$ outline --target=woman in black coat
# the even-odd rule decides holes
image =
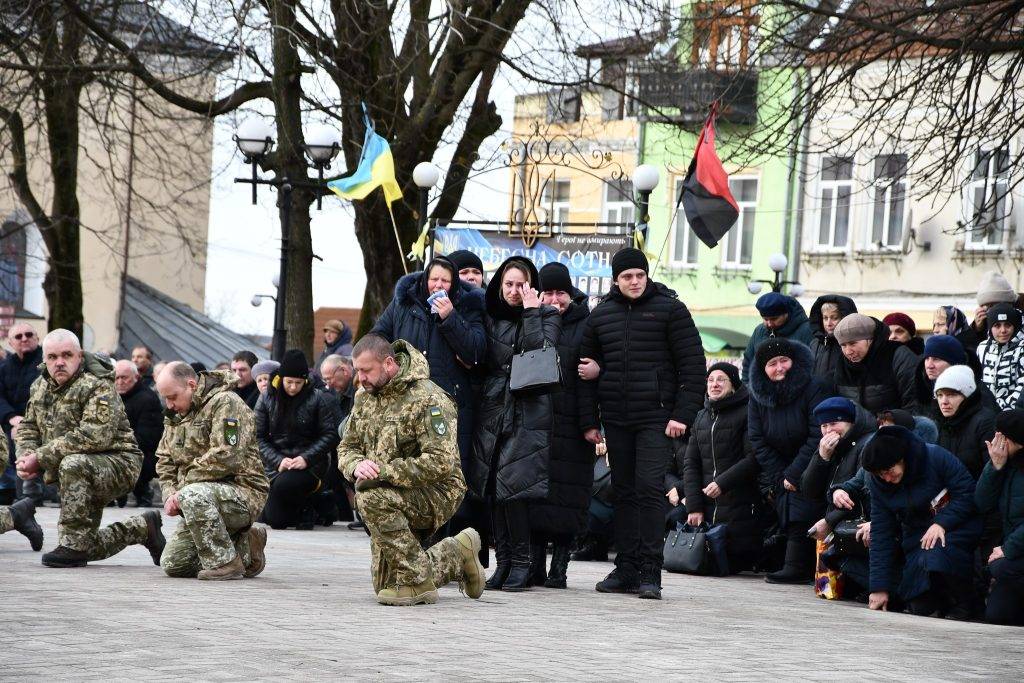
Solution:
[[[780,527],[787,539],[784,567],[779,571],[766,575],[768,583],[808,583],[813,577],[815,547],[813,540],[807,537],[808,528],[820,518],[825,506],[824,498],[807,498],[799,490],[802,475],[818,447],[821,436],[820,428],[813,414],[813,408],[830,395],[821,381],[813,376],[813,359],[808,346],[781,338],[766,341],[759,346],[751,370],[748,422],[749,437],[762,472],[762,481],[771,487]]]
[[[915,387],[915,374],[919,359],[908,347],[895,341],[890,340],[888,326],[876,319],[860,314],[853,314],[844,318],[835,329],[835,338],[841,345],[843,356],[834,373],[835,393],[851,400],[873,414],[883,410],[900,409],[913,411],[917,405]]]
[[[549,465],[548,498],[530,504],[532,542],[531,583],[551,588],[565,588],[567,568],[574,539],[585,530],[593,480],[595,448],[584,439],[577,394],[579,375],[579,349],[589,310],[586,296],[572,284],[568,269],[560,262],[546,264],[539,272],[542,303],[556,308],[561,316],[561,330],[557,344],[563,384],[561,391],[551,394],[554,418]],[[553,546],[550,570],[545,574],[546,547],[549,540]]]
[[[935,419],[939,434],[937,444],[957,457],[976,480],[979,476],[989,456],[985,443],[994,437],[996,412],[984,401],[971,368],[964,365],[948,367],[936,380],[934,388],[938,410]]]
[[[535,285],[539,283],[538,271],[530,260],[522,257],[511,257],[500,266],[487,288],[485,327],[488,341],[482,394],[467,482],[475,495],[492,497],[497,568],[487,583],[488,588],[518,591],[528,589],[531,556],[529,502],[547,498],[549,487],[548,466],[553,424],[552,396],[546,395],[513,395],[509,388],[513,355],[558,344],[562,317],[555,308],[541,304]]]
[[[845,317],[858,311],[853,299],[842,295],[828,294],[817,298],[810,309],[809,318],[809,326],[813,336],[809,345],[813,358],[813,374],[827,383],[831,382],[836,367],[842,359],[842,352],[833,334],[836,326]]]
[[[337,415],[334,402],[329,395],[314,388],[309,379],[309,369],[304,354],[298,349],[287,350],[279,369],[274,375],[266,393],[260,397],[255,410],[256,436],[264,466],[271,483],[269,494],[263,513],[263,520],[274,529],[281,529],[294,526],[300,529],[313,529],[317,516],[313,498],[323,487],[328,475],[333,451],[339,443]]]
[[[684,456],[682,492],[687,513],[687,522],[692,526],[726,524],[726,547],[730,574],[751,568],[761,552],[761,526],[758,519],[760,496],[758,481],[759,467],[747,434],[749,392],[740,381],[738,369],[732,364],[719,362],[708,369],[706,406],[697,413]]]

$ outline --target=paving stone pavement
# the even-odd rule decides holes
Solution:
[[[709,679],[726,680],[1022,680],[1024,676],[1024,630],[872,612],[861,606],[817,600],[809,587],[767,586],[760,577],[705,578],[665,574],[663,602],[641,601],[634,596],[598,595],[592,587],[611,567],[602,563],[571,563],[568,590],[537,589],[519,594],[488,592],[477,602],[464,597],[454,585],[442,589],[438,605],[407,608],[378,606],[370,589],[368,537],[339,525],[313,531],[269,531],[267,571],[257,579],[222,583],[166,578],[142,546],[82,569],[44,569],[24,538],[13,532],[0,537],[4,643],[0,648],[0,679],[99,680],[191,679],[195,680],[320,679],[657,680]],[[49,506],[37,514],[46,534],[46,551],[55,545],[57,510]],[[105,522],[126,517],[135,511],[107,509]],[[164,517],[166,535],[177,521]]]

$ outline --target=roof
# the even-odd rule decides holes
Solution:
[[[183,360],[187,362],[199,361],[211,368],[223,361],[229,360],[240,350],[250,350],[261,360],[269,358],[269,352],[246,337],[232,331],[201,313],[132,277],[127,277],[120,319],[120,339],[117,355],[128,358],[132,348],[143,344],[152,350],[155,361]]]
[[[207,40],[199,36],[188,27],[160,12],[151,2],[124,0],[111,5],[116,14],[100,9],[99,21],[136,49],[142,52],[185,57],[211,58],[232,57],[226,52],[228,47]]]
[[[664,31],[651,31],[644,33],[637,33],[632,35],[580,46],[575,51],[576,55],[583,58],[598,58],[612,56],[620,56],[640,54],[648,52],[656,43],[664,37]]]
[[[358,329],[361,312],[359,308],[320,307],[314,311],[314,355],[318,356],[323,351],[324,341],[322,332],[324,324],[329,320],[336,319],[341,320],[352,332],[354,338]]]

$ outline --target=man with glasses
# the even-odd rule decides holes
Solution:
[[[43,361],[38,335],[32,327],[25,323],[17,323],[10,328],[7,335],[8,343],[12,352],[0,366],[0,424],[8,441],[9,463],[0,488],[5,488],[9,477],[11,489],[15,486],[14,465],[16,454],[13,440],[17,433],[18,426],[22,420],[28,402],[31,385],[39,375],[38,365]],[[22,495],[32,498],[37,505],[42,505],[44,490],[40,479],[22,482]]]

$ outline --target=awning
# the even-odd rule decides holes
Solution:
[[[719,337],[709,332],[703,332],[702,330],[701,335],[702,344],[706,353],[717,353],[727,346],[727,342]]]

